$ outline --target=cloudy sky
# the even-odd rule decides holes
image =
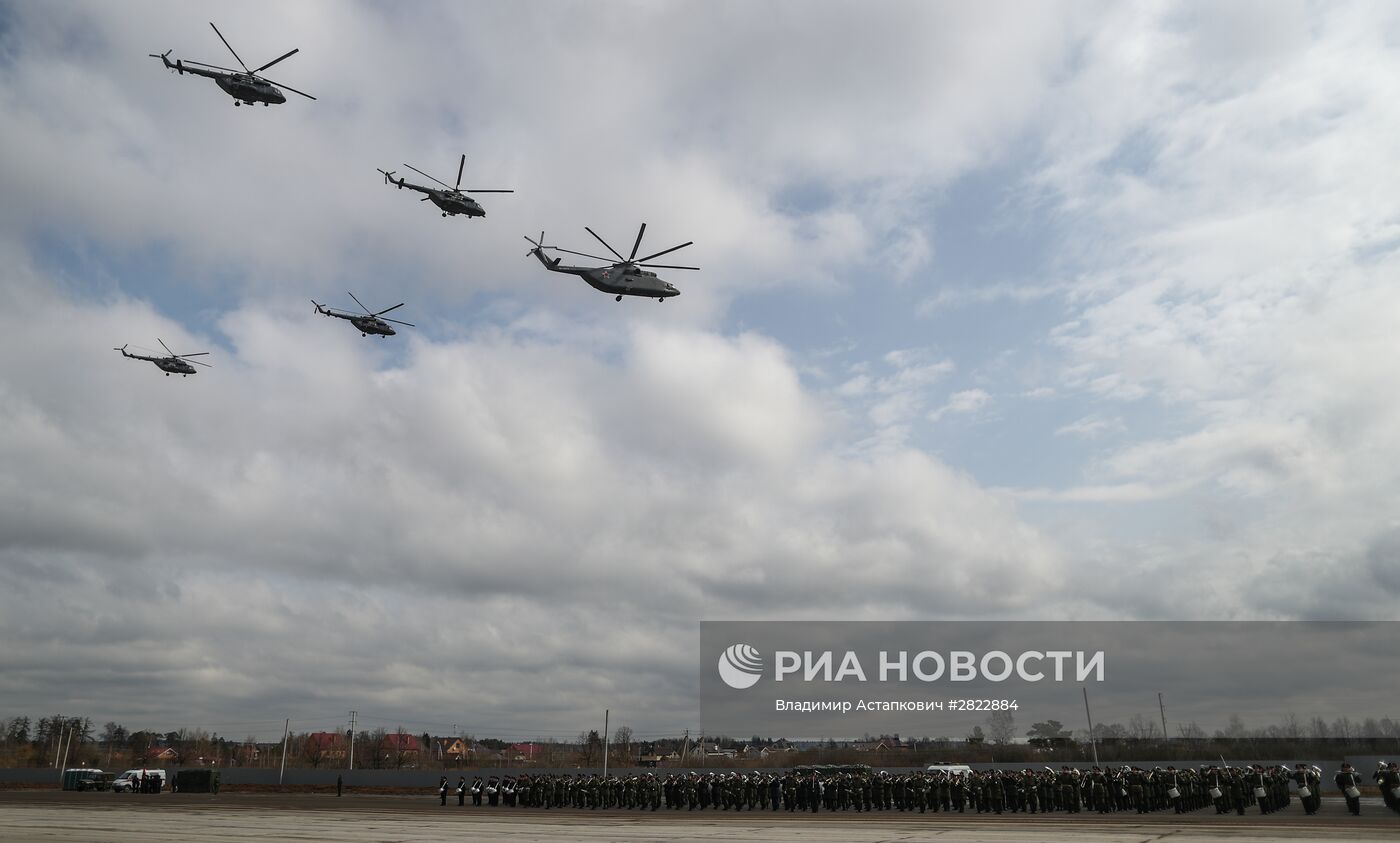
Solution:
[[[0,3],[0,286],[9,315],[0,339],[0,717],[64,712],[146,729],[201,726],[234,736],[339,727],[352,707],[366,726],[550,737],[599,726],[603,708],[641,735],[695,730],[698,623],[701,619],[1400,619],[1400,287],[1400,10],[1393,4],[923,3],[597,3]],[[527,259],[523,233],[592,252],[587,224],[622,248],[642,221],[656,250],[688,240],[678,299],[617,301]],[[148,53],[228,65],[211,19],[253,67],[299,46],[271,75],[319,99],[240,109],[209,80],[167,73]],[[462,152],[468,185],[517,191],[485,197],[485,220],[445,219],[375,173],[410,163],[448,181]],[[418,326],[384,341],[315,315],[308,299],[352,307],[347,291]],[[113,346],[158,348],[157,337],[214,365],[182,380],[116,355]]]

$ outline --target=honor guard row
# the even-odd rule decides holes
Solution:
[[[1299,763],[1292,768],[1277,765],[1176,767],[1145,769],[1133,766],[975,771],[963,774],[939,771],[903,773],[872,772],[866,767],[796,768],[784,772],[750,771],[629,775],[605,778],[597,774],[524,774],[458,780],[458,805],[470,794],[473,805],[537,808],[656,810],[786,811],[795,813],[895,811],[925,813],[1149,813],[1170,811],[1181,814],[1214,808],[1215,813],[1244,815],[1249,808],[1266,815],[1289,807],[1296,797],[1307,815],[1315,814],[1321,805],[1322,770]],[[1388,807],[1400,812],[1400,771],[1394,763],[1382,766],[1374,776]],[[1360,777],[1345,763],[1334,779],[1352,813],[1359,813]],[[440,785],[442,804],[446,804],[448,784],[444,777]]]

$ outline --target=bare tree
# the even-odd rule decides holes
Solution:
[[[633,735],[633,731],[630,726],[623,725],[617,728],[613,734],[612,744],[620,753],[619,757],[624,760],[629,759],[631,754],[631,744]]]
[[[1186,724],[1178,724],[1178,731],[1181,738],[1189,740],[1205,740],[1207,736],[1204,730],[1196,723],[1193,721]]]
[[[1015,726],[1014,717],[1010,711],[997,711],[990,714],[987,720],[988,736],[992,743],[999,745],[1003,745],[1011,743],[1015,735]]]

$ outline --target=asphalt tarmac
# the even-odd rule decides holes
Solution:
[[[754,812],[590,811],[458,807],[452,799],[445,808],[432,796],[391,796],[303,794],[131,795],[47,791],[0,791],[0,841],[110,841],[123,842],[292,840],[385,841],[495,840],[529,843],[572,841],[754,841],[836,843],[875,841],[939,841],[943,843],[985,843],[1043,841],[1050,843],[1180,843],[1330,840],[1393,842],[1400,838],[1400,817],[1374,800],[1366,800],[1359,818],[1347,814],[1341,800],[1325,800],[1320,814],[1306,817],[1297,804],[1275,815],[1217,815],[1212,811],[1188,814],[1038,815],[905,814],[900,812],[795,814]]]

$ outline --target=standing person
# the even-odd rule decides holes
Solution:
[[[439,785],[440,805],[446,806],[446,801],[448,789],[448,781],[446,776],[441,776]]]
[[[1383,795],[1387,795],[1389,805],[1396,813],[1400,814],[1400,763],[1391,761],[1380,783]]]
[[[1313,815],[1317,809],[1313,799],[1318,798],[1317,784],[1314,780],[1315,774],[1304,763],[1297,763],[1291,776],[1296,784],[1298,796],[1306,815]]]
[[[337,778],[336,787],[337,797],[341,797],[343,792],[343,779],[341,775],[338,775]]]
[[[1373,779],[1381,794],[1386,808],[1400,813],[1400,767],[1393,761],[1389,765],[1384,761],[1380,761],[1376,770],[1373,774]]]
[[[1351,764],[1344,762],[1334,778],[1335,783],[1345,796],[1347,807],[1351,814],[1360,816],[1360,778],[1354,771]]]
[[[475,776],[470,788],[473,806],[480,806],[482,803],[482,781],[480,776]]]
[[[459,775],[459,782],[456,790],[459,806],[464,806],[467,787],[465,777]]]

